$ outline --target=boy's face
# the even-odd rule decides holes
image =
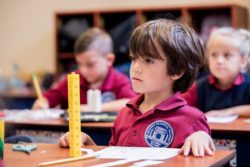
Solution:
[[[227,83],[233,82],[235,78],[246,65],[246,58],[243,57],[240,53],[239,49],[236,48],[232,40],[228,37],[219,36],[214,38],[209,44],[207,49],[207,53],[209,69],[212,75],[216,77],[220,82]]]
[[[108,73],[109,68],[112,64],[113,62],[108,59],[108,57],[103,55],[97,51],[93,50],[88,50],[86,51],[76,55],[76,61],[78,65],[80,73],[82,74],[87,81],[91,84],[102,82],[105,78]]]
[[[173,82],[174,82],[171,77],[167,75],[167,65],[166,60],[155,59],[149,60],[151,59],[145,59],[141,57],[137,58],[132,58],[132,61],[130,69],[130,77],[134,91],[138,93],[163,93],[167,91],[172,90]]]

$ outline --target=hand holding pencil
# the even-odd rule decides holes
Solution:
[[[42,99],[43,98],[41,88],[38,81],[36,76],[34,75],[33,74],[32,78],[35,90],[35,91],[37,95],[38,99]]]
[[[45,97],[43,97],[42,93],[41,88],[37,79],[35,75],[33,75],[32,78],[36,94],[37,94],[37,98],[32,107],[32,109],[45,109],[49,108],[48,101]]]

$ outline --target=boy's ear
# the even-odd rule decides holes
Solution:
[[[182,77],[184,73],[183,71],[182,73],[173,75],[172,74],[171,79],[175,81]]]
[[[115,55],[112,53],[108,53],[106,56],[106,58],[110,66],[112,66],[115,60]]]

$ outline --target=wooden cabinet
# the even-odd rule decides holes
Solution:
[[[217,6],[201,6],[179,7],[167,7],[167,6],[156,8],[147,8],[120,10],[89,11],[87,12],[81,11],[55,13],[55,52],[57,73],[61,73],[68,72],[77,68],[74,58],[73,49],[76,38],[83,32],[89,28],[94,26],[99,27],[107,31],[111,36],[114,42],[114,50],[116,57],[115,66],[118,66],[128,62],[128,46],[131,33],[135,27],[146,21],[158,18],[167,18],[182,21],[180,22],[186,23],[194,27],[205,41],[211,30],[216,27],[227,26],[246,28],[248,21],[246,8],[235,5],[223,5]]]

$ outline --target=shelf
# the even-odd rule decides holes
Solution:
[[[205,42],[211,30],[215,27],[219,27],[227,25],[234,27],[239,27],[246,28],[248,19],[247,10],[246,8],[236,5],[229,4],[227,5],[191,6],[187,7],[169,7],[151,8],[149,7],[145,8],[122,10],[110,10],[90,11],[86,12],[82,11],[55,13],[55,22],[56,26],[55,33],[55,45],[56,65],[57,73],[62,72],[68,72],[71,70],[76,68],[76,63],[74,59],[73,48],[76,38],[87,29],[94,26],[102,28],[110,34],[114,42],[114,52],[116,55],[115,66],[121,65],[129,61],[128,57],[129,51],[128,49],[130,36],[135,27],[147,21],[158,18],[165,18],[182,21],[183,23],[191,25],[201,36]]]
[[[85,14],[72,14],[66,15],[60,14],[56,16],[57,18],[57,47],[57,52],[73,52],[74,48],[74,44],[78,36],[83,32],[94,25],[93,23],[94,19],[92,18],[94,18],[93,14],[89,14],[83,13]]]
[[[226,26],[232,26],[231,16],[231,12],[230,8],[220,8],[218,9],[195,9],[189,10],[190,17],[192,18],[191,23],[192,26],[196,29],[198,33],[201,33],[202,27],[204,23],[205,25],[203,26],[215,26],[219,27]]]
[[[59,53],[59,58],[62,59],[71,59],[75,58],[75,55],[72,53]]]
[[[176,10],[172,9],[173,10],[168,10],[164,9],[166,10],[152,10],[144,11],[143,14],[144,19],[143,17],[144,22],[155,19],[164,18],[170,19],[173,20],[180,20],[181,18],[181,10],[177,10],[176,8]]]
[[[129,40],[132,32],[135,28],[137,26],[136,21],[136,15],[135,11],[130,12],[124,11],[123,12],[115,13],[111,12],[101,13],[100,16],[101,24],[102,22],[101,27],[109,33],[113,41],[114,45],[114,52],[116,56],[115,65],[118,65],[123,63],[129,61],[128,57],[129,51]]]

